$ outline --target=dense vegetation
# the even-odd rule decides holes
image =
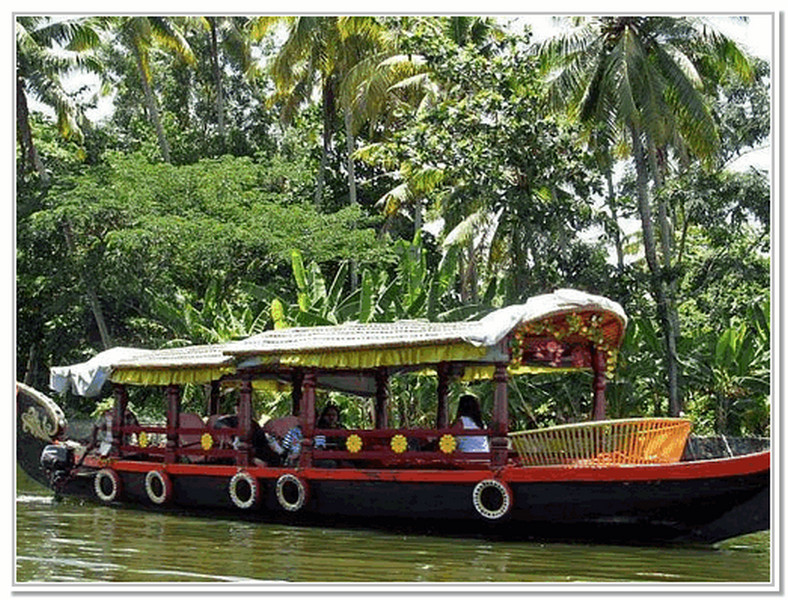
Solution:
[[[111,345],[152,346],[233,340],[278,325],[394,320],[398,318],[465,319],[558,287],[573,287],[617,299],[631,318],[617,376],[608,386],[610,417],[689,413],[700,432],[767,435],[770,421],[770,194],[768,173],[731,171],[731,160],[769,141],[769,65],[751,57],[697,18],[619,17],[572,19],[569,32],[543,44],[532,44],[529,29],[515,35],[500,20],[478,17],[136,17],[17,17],[17,377],[45,390],[49,366],[80,361]],[[514,428],[578,420],[590,411],[589,383],[582,373],[574,378],[539,376],[511,383]],[[396,384],[395,421],[415,425],[430,413],[434,382],[415,378]],[[113,96],[113,112],[96,123],[84,115],[98,100],[90,86],[69,93],[63,82],[76,73],[92,73]],[[257,397],[257,410],[275,412],[288,404],[277,397]],[[346,404],[350,420],[364,421],[364,409]],[[69,398],[70,410],[88,414],[92,406]]]

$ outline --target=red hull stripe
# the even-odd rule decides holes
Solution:
[[[509,483],[579,481],[607,481],[611,482],[702,479],[752,474],[770,470],[770,451],[738,457],[658,465],[645,465],[590,467],[549,466],[535,467],[521,467],[509,466],[494,470],[486,469],[471,470],[383,469],[312,468],[296,470],[302,478],[313,480],[386,481],[436,483],[473,483],[492,477]],[[179,475],[225,477],[230,478],[242,468],[234,465],[177,464],[109,459],[99,460],[88,458],[84,466],[99,467],[112,466],[115,471],[145,473],[153,469],[159,469],[175,476]],[[242,469],[261,479],[275,479],[283,474],[295,472],[293,468],[247,466]]]

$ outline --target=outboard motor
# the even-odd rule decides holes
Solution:
[[[52,487],[56,489],[65,482],[74,466],[74,454],[73,449],[63,444],[52,444],[45,446],[41,454],[40,463],[42,468],[48,475]]]

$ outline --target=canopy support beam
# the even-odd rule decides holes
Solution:
[[[252,429],[252,380],[248,377],[244,377],[241,384],[240,395],[237,411],[238,418],[239,440],[239,451],[236,457],[236,464],[240,466],[246,466],[250,464],[250,452],[251,446],[250,442]]]
[[[600,350],[595,344],[592,349],[593,390],[593,407],[592,420],[604,420],[606,417],[606,400],[605,396],[606,382],[606,373],[607,361],[605,352]]]
[[[448,427],[448,408],[447,404],[449,385],[449,365],[446,363],[439,363],[437,367],[437,374],[438,378],[437,385],[437,405],[436,428],[443,429]]]
[[[315,370],[309,369],[303,375],[301,403],[300,426],[303,438],[301,442],[301,448],[299,462],[299,466],[303,468],[307,468],[312,466],[312,457],[315,420],[315,402],[317,377]]]
[[[388,377],[388,373],[386,367],[381,367],[376,370],[375,375],[376,388],[375,403],[375,429],[384,429],[388,427],[387,402],[389,394]]]
[[[172,384],[167,386],[166,391],[167,413],[166,443],[165,450],[165,463],[174,463],[177,459],[177,451],[179,444],[178,430],[180,425],[180,398],[181,400],[180,386]]]
[[[493,377],[494,385],[494,399],[491,447],[492,457],[491,461],[493,466],[502,466],[506,464],[508,457],[508,376],[506,363],[496,363]]]
[[[304,372],[300,369],[295,369],[292,373],[292,384],[291,386],[292,390],[291,394],[292,402],[292,415],[296,416],[300,415],[302,396],[302,387],[304,379]]]
[[[113,384],[114,403],[111,426],[112,430],[112,435],[111,454],[115,455],[119,454],[119,448],[123,443],[124,436],[121,429],[125,424],[125,416],[128,404],[128,393],[125,385]]]

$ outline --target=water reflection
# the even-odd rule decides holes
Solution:
[[[582,544],[547,544],[453,538],[352,529],[327,529],[215,519],[113,508],[71,500],[54,502],[50,496],[23,490],[17,496],[17,540],[16,573],[18,582],[339,582],[676,582],[769,581],[769,534],[753,534],[712,547],[628,547]]]

